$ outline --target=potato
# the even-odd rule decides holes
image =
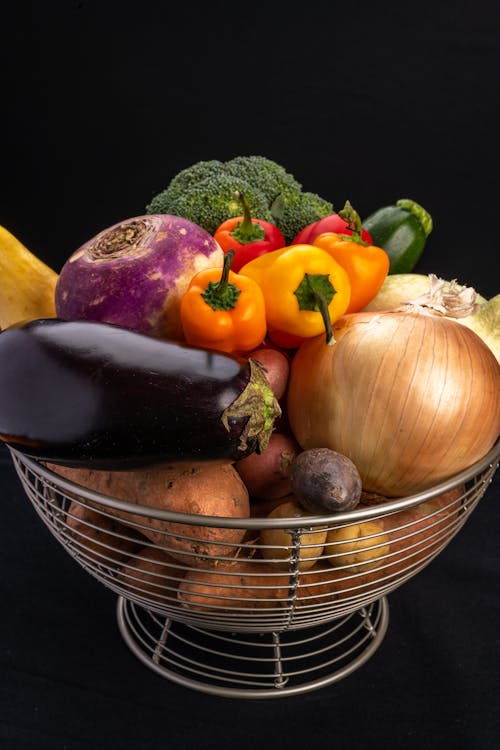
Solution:
[[[457,519],[461,506],[460,498],[464,491],[464,487],[458,487],[415,507],[383,518],[384,529],[389,536],[391,557],[386,562],[391,564],[387,571],[393,574],[403,572],[423,561],[439,549],[453,532],[454,523]]]
[[[133,504],[139,504],[153,508],[197,515],[245,518],[249,516],[249,494],[243,482],[231,464],[192,464],[184,463],[164,464],[126,471],[102,471],[55,466],[48,467],[62,476],[76,483],[101,493],[131,503],[130,511],[108,508],[109,513],[132,524],[136,524],[139,531],[153,543],[166,549],[171,556],[188,565],[204,567],[216,563],[218,556],[234,557],[237,553],[239,544],[245,535],[244,530],[172,522],[133,514]]]
[[[141,549],[123,565],[118,576],[118,580],[133,596],[151,600],[155,602],[170,604],[177,601],[177,592],[179,581],[184,575],[184,568],[162,549],[155,547],[146,547]]]
[[[378,550],[372,550],[372,560],[367,555],[367,561],[352,568],[338,568],[336,577],[331,580],[331,587],[337,591],[337,597],[342,598],[365,594],[384,586],[397,585],[401,577],[418,572],[420,565],[427,563],[451,535],[461,507],[460,498],[464,491],[463,487],[459,487],[408,510],[402,511],[370,521],[379,531],[380,535],[372,539],[372,544],[379,543],[386,538],[388,542],[388,551],[386,543]],[[342,558],[328,558],[331,564],[340,564]],[[325,547],[325,555],[329,554],[331,550],[327,543]],[[381,557],[383,552],[387,557],[377,560],[375,555]],[[367,546],[370,540],[366,540]]]
[[[252,352],[248,357],[256,360],[262,364],[265,369],[265,373],[276,399],[279,400],[284,396],[288,381],[290,369],[290,365],[288,357],[282,352],[277,349],[267,347],[263,347]]]
[[[266,448],[261,454],[254,453],[238,461],[234,465],[238,473],[242,479],[251,497],[260,500],[271,500],[284,497],[292,492],[288,476],[288,467],[301,450],[298,444],[292,436],[275,432],[272,433]]]
[[[96,562],[112,568],[120,564],[144,544],[145,538],[134,529],[116,519],[73,500],[70,506],[66,518],[66,523],[75,542],[74,548],[82,555],[92,557]]]
[[[285,529],[263,527],[260,533],[260,544],[264,545],[261,550],[263,557],[269,560],[271,564],[281,568],[290,568],[292,563],[290,558],[293,552],[293,541],[292,534]],[[314,565],[318,557],[322,555],[327,533],[325,528],[317,527],[310,532],[302,533],[300,539],[299,561],[298,566],[299,570],[306,570]],[[307,527],[307,517],[302,509],[294,499],[290,499],[282,503],[269,513],[268,518],[281,518],[304,517],[304,527]]]
[[[389,553],[389,536],[385,533],[384,524],[377,519],[335,528],[329,530],[326,535],[325,553],[330,564],[335,567],[344,566],[352,566],[351,571],[362,572],[384,563],[378,559]]]

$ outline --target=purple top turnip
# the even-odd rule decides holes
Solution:
[[[199,270],[223,266],[223,251],[213,237],[201,227],[181,217],[172,215],[153,214],[128,219],[109,227],[87,242],[70,256],[61,270],[55,293],[56,315],[63,320],[92,320],[110,323],[136,331],[174,340],[183,340],[179,309],[181,299],[191,279]]]

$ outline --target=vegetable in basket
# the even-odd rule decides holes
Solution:
[[[127,219],[106,229],[87,242],[70,256],[62,268],[55,292],[57,317],[67,320],[92,320],[111,323],[164,338],[182,340],[182,329],[180,321],[180,300],[193,274],[206,268],[222,267],[223,252],[211,235],[199,226],[181,217],[165,215],[152,215]]]
[[[332,232],[337,234],[348,235],[352,235],[352,229],[347,221],[338,213],[333,213],[304,227],[293,240],[291,244],[314,244],[314,241],[319,235]],[[366,243],[373,244],[373,239],[363,226],[361,229],[361,240]]]
[[[440,279],[433,274],[424,274],[408,273],[406,274],[394,274],[387,276],[379,292],[364,309],[370,311],[389,310],[408,302],[412,302],[424,295],[436,296],[444,293],[450,295],[456,295],[456,291],[465,288],[454,279],[450,281]],[[471,313],[463,317],[455,318],[457,322],[470,328],[478,334],[490,348],[500,363],[500,293],[488,300],[476,293],[476,300],[477,306],[472,308]]]
[[[211,160],[198,162],[182,170],[173,177],[166,188],[153,197],[146,209],[147,213],[172,214],[184,216],[213,234],[224,220],[241,215],[241,205],[234,195],[235,191],[244,193],[252,215],[257,218],[275,224],[288,242],[306,225],[332,213],[333,207],[330,202],[315,193],[303,191],[302,186],[289,171],[273,160],[260,155],[236,156],[225,162]]]
[[[237,273],[242,266],[263,254],[284,246],[285,240],[280,230],[273,224],[260,219],[252,218],[248,204],[245,197],[241,192],[236,194],[242,205],[243,215],[225,220],[214,233],[214,237],[224,252],[234,251],[234,256],[231,266],[231,270]]]
[[[351,295],[347,313],[357,312],[364,308],[375,296],[380,289],[389,271],[389,257],[383,249],[362,240],[362,234],[361,219],[350,203],[346,202],[345,208],[339,214],[347,221],[350,231],[348,235],[330,232],[318,235],[313,241],[313,245],[326,250],[348,273],[351,286]]]
[[[0,439],[27,454],[57,463],[110,469],[155,463],[168,460],[189,460],[236,459],[265,448],[280,410],[261,365],[254,361],[163,340],[106,323],[41,319],[27,324],[8,328],[0,334]]]
[[[230,250],[224,257],[223,269],[207,269],[195,274],[182,298],[180,312],[184,337],[188,343],[200,347],[233,353],[246,353],[259,346],[266,336],[266,313],[264,297],[259,285],[251,279],[231,271],[234,251]]]
[[[310,245],[293,245],[270,252],[255,259],[241,269],[239,273],[256,281],[264,293],[268,328],[273,331],[304,338],[312,337],[321,333],[329,323],[336,320],[345,313],[349,304],[351,290],[349,277],[345,269],[324,250]]]
[[[0,330],[19,322],[42,317],[51,317],[55,316],[54,292],[59,275],[49,267],[24,246],[19,240],[4,227],[0,226]]]
[[[115,499],[115,504],[104,507],[97,502],[91,501],[104,521],[96,520],[96,525],[109,526],[111,516],[129,528],[128,536],[139,530],[144,539],[159,547],[182,566],[209,567],[217,565],[219,557],[235,557],[245,534],[245,529],[203,525],[203,516],[215,516],[223,518],[247,518],[250,512],[248,491],[231,463],[174,462],[122,469],[121,471],[106,471],[49,464],[48,468],[60,476],[78,486]],[[153,514],[146,516],[134,511],[137,506],[195,516],[199,522],[192,523],[162,519]],[[111,561],[122,562],[111,552],[107,552]],[[121,507],[117,507],[116,500],[124,501]],[[183,567],[179,567],[178,576],[184,572]],[[88,542],[82,540],[83,548]]]
[[[413,270],[423,252],[433,227],[432,217],[421,205],[410,199],[400,199],[393,205],[386,206],[378,209],[363,221],[363,225],[371,236],[374,244],[383,248],[388,254],[390,258],[390,274],[399,273],[407,273]]]
[[[322,336],[304,342],[293,359],[288,389],[287,412],[292,431],[302,448],[327,447],[349,457],[357,467],[365,490],[391,497],[420,492],[458,473],[482,458],[492,447],[500,431],[500,366],[490,349],[472,330],[421,305],[384,312],[362,312],[344,316],[333,326],[336,344],[326,347]]]

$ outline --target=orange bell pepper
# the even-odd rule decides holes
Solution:
[[[233,354],[246,353],[258,347],[264,340],[267,329],[264,296],[258,284],[250,278],[234,273],[230,269],[234,253],[232,250],[225,254],[222,272],[220,268],[206,269],[195,274],[181,300],[180,311],[182,326],[187,343],[204,348],[222,351]]]
[[[351,285],[351,299],[346,313],[353,313],[362,310],[376,295],[380,289],[389,271],[390,259],[387,253],[382,248],[369,244],[361,239],[362,226],[360,216],[347,201],[343,210],[339,212],[340,216],[348,222],[352,235],[346,235],[330,232],[318,235],[311,244],[328,252],[346,271],[349,277]]]

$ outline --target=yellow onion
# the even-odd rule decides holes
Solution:
[[[293,359],[288,390],[288,417],[293,433],[303,449],[326,447],[348,456],[355,464],[361,476],[365,490],[394,497],[420,492],[466,468],[482,458],[494,444],[500,429],[500,366],[488,346],[470,329],[424,308],[409,306],[398,311],[364,312],[344,316],[334,326],[335,344],[327,345],[323,336],[310,339],[301,346]]]

